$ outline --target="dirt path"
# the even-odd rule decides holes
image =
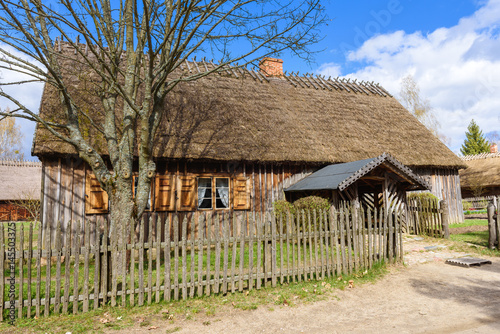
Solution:
[[[453,266],[443,263],[448,258],[459,257],[466,254],[452,252],[438,242],[428,243],[423,240],[416,240],[412,237],[405,240],[405,261],[409,267],[393,267],[388,275],[376,283],[335,292],[335,297],[328,300],[294,307],[275,307],[273,312],[264,306],[252,311],[244,311],[237,309],[229,309],[221,311],[214,317],[192,321],[181,321],[171,325],[167,322],[156,324],[159,328],[155,330],[148,330],[138,327],[127,329],[128,333],[166,333],[177,327],[177,333],[358,333],[500,333],[500,261],[497,257],[489,259],[494,264],[471,268]],[[203,325],[204,320],[210,320],[210,325]]]

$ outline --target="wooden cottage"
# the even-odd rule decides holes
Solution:
[[[463,198],[469,198],[493,196],[500,196],[500,153],[492,151],[494,153],[485,153],[477,155],[471,155],[462,157],[462,159],[467,166],[467,169],[461,170],[460,173],[461,193]]]
[[[351,162],[379,157],[386,152],[417,175],[423,176],[423,183],[403,173],[394,180],[406,182],[404,188],[425,188],[430,183],[432,193],[448,202],[452,222],[463,221],[458,170],[464,166],[463,162],[411,115],[399,102],[380,86],[372,83],[307,75],[303,76],[283,74],[280,60],[266,58],[261,63],[261,71],[233,67],[207,76],[193,82],[180,83],[169,95],[165,107],[169,111],[165,116],[156,137],[157,146],[154,151],[157,169],[152,191],[149,210],[160,212],[182,212],[232,210],[236,212],[270,210],[273,202],[285,197],[284,191],[310,174],[328,165]],[[46,129],[38,125],[32,151],[43,163],[43,222],[81,220],[92,215],[108,213],[107,195],[103,192],[88,166],[80,160],[74,148],[51,135]],[[60,51],[69,55],[65,70],[76,96],[100,120],[100,101],[89,95],[85,80],[85,69],[70,60],[78,55],[65,44]],[[60,119],[64,116],[53,88],[45,86],[39,114],[47,119]],[[85,132],[86,139],[106,157],[103,136],[90,126]],[[187,62],[174,75],[180,75],[180,71],[199,71],[213,65],[205,62]]]
[[[14,221],[30,219],[32,214],[25,208],[33,208],[33,203],[28,202],[40,201],[41,187],[42,163],[29,161],[0,160],[0,182],[1,186],[0,197],[0,221]]]

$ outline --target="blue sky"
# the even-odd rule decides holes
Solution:
[[[329,0],[323,3],[331,20],[323,29],[324,40],[314,48],[321,51],[315,56],[315,63],[310,64],[286,54],[282,55],[285,71],[311,72],[335,76],[344,76],[378,82],[394,95],[398,96],[401,78],[411,73],[421,89],[421,94],[428,99],[441,126],[441,132],[449,138],[448,146],[457,154],[465,136],[465,130],[473,117],[485,133],[500,130],[500,0],[446,0],[432,1],[428,0],[340,1]],[[41,93],[41,84],[15,88],[29,106],[37,110]],[[21,122],[25,135],[24,146],[25,156],[29,159],[34,126]],[[8,74],[2,73],[2,79],[8,80]]]

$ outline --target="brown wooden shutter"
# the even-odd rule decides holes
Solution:
[[[108,195],[101,187],[99,182],[94,174],[89,172],[86,178],[86,197],[85,202],[86,210],[86,214],[91,214],[108,213]]]
[[[177,211],[191,211],[195,210],[196,188],[196,178],[193,176],[179,176],[176,189],[177,189]]]
[[[155,179],[155,211],[173,211],[175,208],[175,188],[174,177],[171,175],[157,175]]]
[[[245,177],[238,177],[234,179],[233,192],[233,204],[234,210],[249,210],[251,206],[251,195],[250,197],[251,190],[251,186],[250,179]]]

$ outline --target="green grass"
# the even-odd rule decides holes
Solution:
[[[387,270],[384,264],[378,264],[368,271],[363,271],[346,276],[332,277],[317,281],[309,281],[297,283],[285,283],[274,288],[270,287],[264,287],[259,290],[253,290],[224,295],[221,294],[201,297],[185,300],[166,302],[140,307],[118,307],[112,308],[108,306],[83,314],[54,316],[41,319],[18,319],[15,328],[5,323],[0,323],[0,331],[8,331],[12,333],[23,333],[27,331],[35,333],[64,333],[68,332],[77,333],[101,333],[109,329],[122,330],[135,326],[157,326],[160,322],[169,324],[172,328],[166,329],[167,333],[172,333],[181,329],[178,325],[180,320],[200,321],[207,326],[214,322],[218,321],[217,317],[227,313],[228,309],[234,308],[244,310],[251,310],[263,307],[272,310],[282,307],[293,307],[297,305],[335,298],[335,290],[348,288],[349,280],[354,280],[354,287],[370,282],[375,282],[386,274]]]
[[[489,241],[489,230],[484,231],[475,231],[458,234],[450,234],[450,240],[455,242],[450,248],[451,250],[460,251],[468,253],[474,253],[479,255],[499,257],[500,255],[500,251],[496,249],[488,249]],[[474,220],[467,220],[463,223],[459,224],[451,224],[450,228],[466,227],[471,226],[488,226],[488,220],[484,219],[476,219]]]
[[[455,228],[472,226],[481,225],[481,226],[488,225],[488,220],[484,219],[468,219],[463,222],[465,223],[460,223],[450,224],[449,227],[451,228]]]

